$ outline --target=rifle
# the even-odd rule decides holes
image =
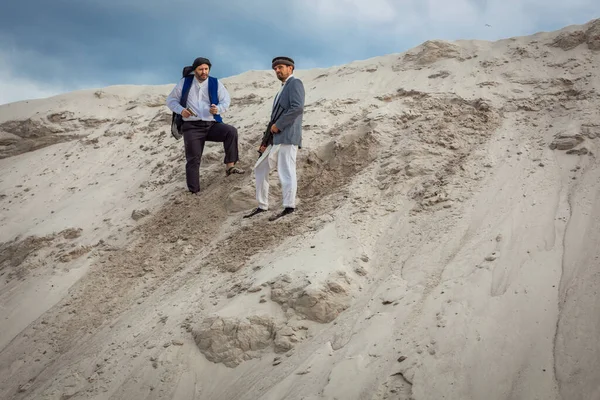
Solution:
[[[262,139],[260,147],[265,147],[265,148],[273,144],[273,134],[271,131],[272,126],[274,125],[277,120],[281,115],[283,113],[284,109],[278,105],[278,112],[274,117],[274,118],[270,120],[264,133]],[[259,159],[262,154],[259,147],[258,154],[259,152]]]

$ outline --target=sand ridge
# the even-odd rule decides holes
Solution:
[[[163,105],[171,86],[119,86],[71,93],[47,99],[15,103],[0,107],[0,321],[0,398],[13,399],[516,399],[600,399],[597,301],[598,269],[598,201],[600,172],[596,158],[600,133],[599,19],[580,26],[499,41],[427,42],[409,51],[326,69],[296,71],[307,89],[303,149],[298,152],[299,212],[271,224],[265,216],[243,221],[241,215],[253,207],[253,175],[225,177],[220,145],[207,144],[201,167],[201,197],[185,194],[182,144],[169,136],[170,111]],[[239,129],[241,164],[250,170],[277,84],[270,71],[252,71],[223,80],[232,95],[232,108],[224,118]],[[273,175],[273,213],[279,205],[277,178]]]

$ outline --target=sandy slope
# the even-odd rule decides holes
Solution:
[[[600,20],[554,32],[500,41],[427,42],[411,51],[320,70],[297,71],[307,90],[303,149],[299,153],[299,211],[283,221],[241,220],[242,212],[253,207],[253,176],[224,177],[221,147],[208,144],[202,166],[202,196],[193,198],[184,192],[182,144],[166,134],[171,116],[163,104],[170,87],[113,87],[0,106],[0,277],[0,398],[5,399],[469,399],[600,399],[600,319],[598,311],[600,216],[600,168],[596,158],[600,128]],[[239,128],[244,167],[251,168],[277,83],[269,71],[254,71],[224,80],[234,100],[226,120]],[[278,209],[279,191],[275,189],[272,197]]]

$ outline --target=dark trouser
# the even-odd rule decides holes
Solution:
[[[196,193],[200,190],[199,173],[199,169],[204,148],[205,141],[219,142],[223,142],[225,154],[224,163],[236,163],[238,160],[238,138],[237,129],[233,126],[222,123],[203,121],[184,121],[182,128],[185,148],[186,160],[186,180],[189,191]]]

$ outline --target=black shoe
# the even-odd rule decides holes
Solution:
[[[250,218],[260,213],[265,212],[267,211],[263,209],[262,209],[258,207],[248,214],[243,216],[243,218]]]
[[[295,210],[295,208],[286,207],[283,211],[269,218],[269,221],[274,221],[286,215],[293,213]]]

